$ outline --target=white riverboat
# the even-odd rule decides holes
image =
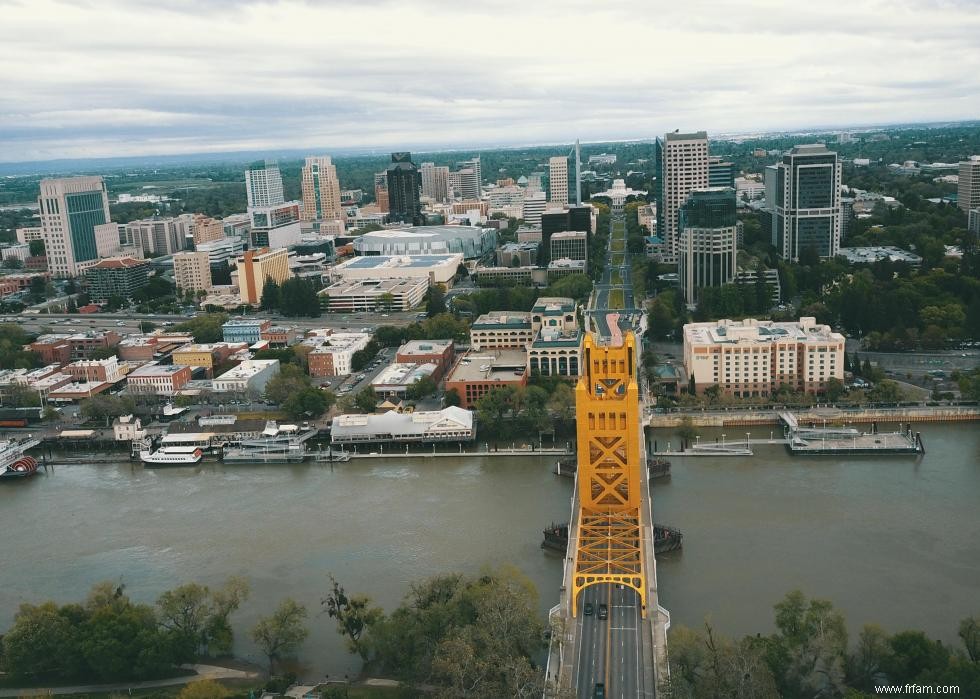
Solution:
[[[192,446],[164,446],[152,452],[147,447],[139,452],[139,459],[148,467],[181,466],[194,465],[201,461],[204,452],[198,447]]]

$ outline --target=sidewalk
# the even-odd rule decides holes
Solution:
[[[0,697],[15,697],[26,696],[83,694],[94,693],[125,692],[132,689],[148,689],[184,685],[198,680],[243,679],[251,679],[260,677],[258,673],[210,665],[191,664],[179,666],[183,669],[193,670],[198,674],[157,680],[128,683],[116,683],[92,685],[79,685],[71,686],[0,689]]]

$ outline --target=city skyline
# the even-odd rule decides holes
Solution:
[[[711,9],[662,7],[645,15],[625,3],[562,5],[541,2],[528,9],[506,1],[489,8],[443,8],[424,0],[405,6],[381,1],[362,4],[175,2],[165,8],[144,2],[80,4],[50,0],[28,4],[6,0],[0,46],[5,106],[0,115],[0,161],[310,149],[455,147],[651,138],[670,130],[705,129],[715,134],[975,119],[980,113],[980,59],[971,48],[980,23],[980,11],[966,2],[937,3],[915,0],[896,5],[871,2],[805,9],[764,2]],[[554,52],[549,36],[580,37],[568,51]],[[471,33],[471,41],[447,40]]]

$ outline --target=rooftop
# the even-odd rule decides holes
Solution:
[[[168,377],[179,372],[187,370],[187,366],[177,365],[146,364],[128,374],[128,378],[141,377],[148,377],[159,376]]]
[[[453,406],[438,411],[421,411],[410,413],[399,413],[395,411],[389,411],[382,414],[359,414],[341,415],[332,419],[331,435],[336,438],[355,434],[360,435],[421,435],[427,433],[437,432],[441,429],[456,430],[473,428],[473,412]]]
[[[453,340],[413,340],[405,343],[397,350],[397,355],[422,355],[441,354],[453,346]]]
[[[335,270],[350,269],[375,269],[422,268],[460,262],[462,255],[458,254],[430,255],[416,255],[384,256],[380,255],[355,257],[336,266]]]
[[[430,363],[419,364],[395,362],[385,367],[371,382],[371,386],[409,386],[426,376],[430,376],[439,369],[436,364]]]
[[[576,305],[574,299],[567,297],[541,297],[536,300],[532,309],[533,312],[542,313],[546,315],[553,314],[559,314],[569,312],[574,312]]]
[[[218,381],[224,380],[247,379],[273,366],[278,366],[279,361],[274,358],[269,360],[247,360],[242,362],[229,370],[217,378]]]
[[[362,235],[358,239],[367,242],[374,240],[407,240],[416,239],[425,240],[455,238],[461,238],[480,239],[484,234],[486,228],[475,226],[427,226],[395,228],[369,232]]]
[[[471,326],[471,330],[490,329],[531,329],[530,313],[515,311],[491,311],[478,317]]]
[[[119,269],[139,267],[144,265],[149,266],[148,260],[139,260],[128,257],[111,257],[105,258],[89,269]]]
[[[843,342],[845,338],[839,333],[833,332],[830,326],[817,323],[814,317],[802,317],[797,321],[782,322],[764,321],[749,318],[739,321],[724,319],[716,322],[692,323],[684,325],[685,345],[742,344],[767,344],[786,341],[799,342]]]
[[[526,352],[522,350],[498,350],[494,351],[471,352],[464,355],[452,370],[446,382],[461,381],[519,381],[526,373]]]

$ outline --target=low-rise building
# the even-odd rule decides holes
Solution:
[[[102,332],[90,331],[85,333],[69,334],[50,334],[42,335],[29,345],[30,350],[39,355],[44,363],[61,365],[73,360],[89,358],[95,351],[115,347],[121,341],[121,336],[114,331],[106,331]]]
[[[52,402],[71,402],[80,401],[109,390],[113,384],[106,382],[71,382],[62,385],[48,393],[48,400]]]
[[[748,319],[737,321],[725,319],[714,322],[691,323],[684,326],[684,368],[700,394],[709,386],[717,385],[723,394],[738,397],[767,397],[784,385],[794,390],[812,394],[823,393],[830,379],[843,380],[844,337],[826,325],[817,324],[814,317],[802,317],[796,322],[777,322]]]
[[[213,387],[215,392],[248,393],[261,394],[269,380],[279,373],[280,365],[277,359],[269,360],[249,360],[243,361],[214,380]]]
[[[903,262],[911,266],[917,267],[921,265],[923,257],[895,246],[869,246],[867,247],[840,247],[837,255],[844,258],[851,264],[869,264],[886,259],[892,262]]]
[[[123,375],[115,355],[105,359],[97,360],[79,360],[65,366],[62,371],[70,376],[77,382],[104,382],[112,384],[122,380]]]
[[[319,292],[320,308],[333,312],[378,311],[405,311],[413,309],[423,301],[429,285],[429,280],[421,278],[380,278],[343,280],[334,283]]]
[[[85,274],[88,292],[92,299],[96,301],[106,301],[111,296],[118,296],[124,299],[131,299],[134,292],[146,285],[149,279],[150,263],[146,260],[139,260],[128,257],[109,257],[101,260],[86,270]]]
[[[242,343],[253,344],[262,340],[262,333],[273,325],[270,320],[243,318],[245,319],[233,319],[229,320],[222,325],[223,342],[234,343]]]
[[[331,426],[331,444],[344,445],[363,443],[420,442],[461,442],[475,439],[474,415],[471,411],[456,407],[448,407],[438,411],[423,411],[408,413],[399,413],[393,410],[380,414],[363,415],[359,414],[341,415],[333,418]]]
[[[532,375],[561,376],[571,378],[578,378],[581,366],[582,333],[577,327],[567,332],[552,328],[543,328],[537,333],[528,349],[528,369]]]
[[[284,347],[288,346],[294,334],[289,328],[281,326],[271,326],[261,331],[261,340],[266,341],[273,347]]]
[[[354,354],[367,346],[371,339],[371,335],[367,333],[336,333],[329,330],[325,330],[304,339],[301,344],[312,347],[307,356],[308,370],[312,377],[346,376],[352,372],[351,362]]]
[[[572,274],[586,274],[586,260],[574,260],[566,258],[552,260],[548,266],[548,280],[553,281]]]
[[[536,263],[539,244],[535,242],[515,243],[507,243],[496,250],[496,257],[497,265],[501,267],[523,267],[534,266]]]
[[[189,366],[171,365],[147,364],[136,369],[127,376],[127,386],[130,393],[174,396],[192,379],[192,371]]]
[[[228,360],[233,354],[248,348],[246,343],[211,343],[209,344],[188,344],[175,349],[171,355],[173,364],[178,365],[204,368],[208,376],[212,376],[214,367]]]
[[[395,361],[399,363],[412,364],[435,364],[437,368],[432,374],[432,378],[438,382],[445,374],[451,366],[454,358],[454,344],[452,340],[414,340],[404,343],[396,352]]]
[[[331,270],[331,278],[336,281],[392,279],[425,279],[431,284],[451,285],[459,266],[463,263],[464,258],[461,253],[445,254],[405,255],[394,256],[376,255],[355,257],[340,263]]]
[[[553,329],[562,332],[572,332],[577,330],[576,304],[574,299],[566,297],[540,297],[534,303],[531,313],[531,321],[532,331],[536,334],[543,328]]]
[[[143,440],[147,435],[147,431],[143,428],[141,419],[131,414],[118,417],[113,421],[114,440],[118,442]]]
[[[435,380],[438,367],[435,363],[409,363],[393,362],[384,368],[371,382],[371,386],[379,396],[389,398],[397,398],[404,397],[409,387],[424,377],[431,377]]]
[[[470,351],[463,355],[446,378],[445,390],[455,389],[460,397],[462,407],[468,409],[474,406],[478,399],[495,389],[507,386],[518,387],[526,386],[528,377],[526,350],[496,350],[478,352]]]
[[[585,231],[560,231],[552,234],[550,238],[550,255],[549,259],[554,260],[568,259],[573,260],[587,260],[588,236]]]
[[[531,321],[531,314],[526,312],[512,311],[492,311],[478,317],[472,324],[470,328],[470,349],[476,351],[503,349],[525,349],[531,344],[534,334]]]
[[[537,268],[533,266],[526,266],[522,267],[477,267],[472,274],[475,281],[481,285],[490,285],[499,284],[530,285],[535,282],[534,273]]]

